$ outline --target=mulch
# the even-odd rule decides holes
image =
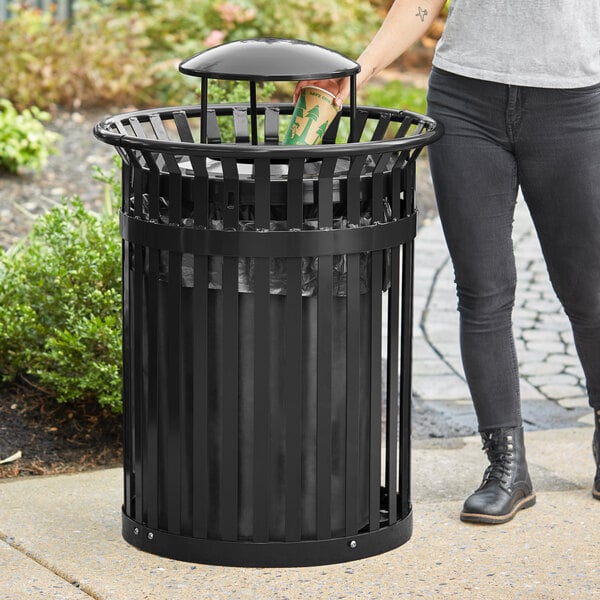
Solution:
[[[122,465],[122,436],[121,417],[104,409],[92,401],[82,402],[75,405],[58,403],[53,399],[24,386],[13,385],[0,387],[0,463],[12,457],[21,456],[0,465],[0,479],[22,476],[73,473],[99,468],[116,467]]]

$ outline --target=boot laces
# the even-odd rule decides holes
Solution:
[[[484,473],[482,486],[493,479],[497,480],[504,487],[508,484],[511,471],[513,452],[513,442],[510,436],[504,439],[499,440],[489,436],[484,439],[483,445],[483,449],[487,454],[490,464],[486,469]]]

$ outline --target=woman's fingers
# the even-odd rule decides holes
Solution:
[[[333,94],[335,97],[334,103],[340,108],[349,94],[349,82],[348,78],[338,79],[311,80],[298,82],[294,93],[293,102],[296,103],[303,88],[307,86],[315,86],[326,90]]]

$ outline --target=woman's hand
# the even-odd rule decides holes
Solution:
[[[357,60],[361,67],[356,80],[358,90],[371,78],[391,63],[424,34],[431,25],[445,4],[445,0],[423,0],[419,10],[415,14],[415,3],[411,0],[394,0],[381,26],[367,47]],[[335,95],[334,104],[341,107],[350,94],[350,78],[346,78],[305,81],[298,82],[294,95],[294,104],[298,99],[302,88],[308,85],[313,85],[327,90]]]
[[[350,81],[348,77],[342,78],[318,80],[299,81],[294,92],[293,102],[296,103],[303,88],[307,86],[315,86],[327,90],[335,96],[334,103],[340,109],[350,93]]]
[[[371,78],[387,66],[424,34],[438,15],[445,4],[445,0],[423,0],[423,7],[419,6],[419,10],[415,15],[415,7],[412,0],[395,0],[389,10],[381,26],[367,47],[357,60],[361,67],[356,80],[358,90]],[[335,95],[334,104],[340,109],[350,94],[350,78],[344,78],[302,81],[298,82],[294,95],[294,104],[298,99],[302,88],[308,85],[313,85],[327,90]]]

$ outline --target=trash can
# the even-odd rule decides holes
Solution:
[[[410,433],[413,240],[416,234],[415,159],[421,149],[441,136],[440,127],[427,117],[406,111],[357,106],[355,77],[360,65],[331,50],[298,40],[262,38],[229,43],[205,51],[181,63],[180,71],[202,77],[201,105],[144,110],[110,117],[95,125],[95,136],[116,148],[123,160],[120,226],[123,240],[124,481],[123,536],[129,543],[151,553],[192,562],[246,566],[303,566],[348,561],[387,551],[409,540],[412,529],[410,494]],[[256,103],[256,82],[266,80],[302,80],[350,76],[352,101],[336,117],[318,146],[282,146],[280,133],[293,110],[292,103]],[[241,105],[207,105],[208,80],[248,80],[250,101]],[[234,131],[235,140],[221,139],[225,128]]]

